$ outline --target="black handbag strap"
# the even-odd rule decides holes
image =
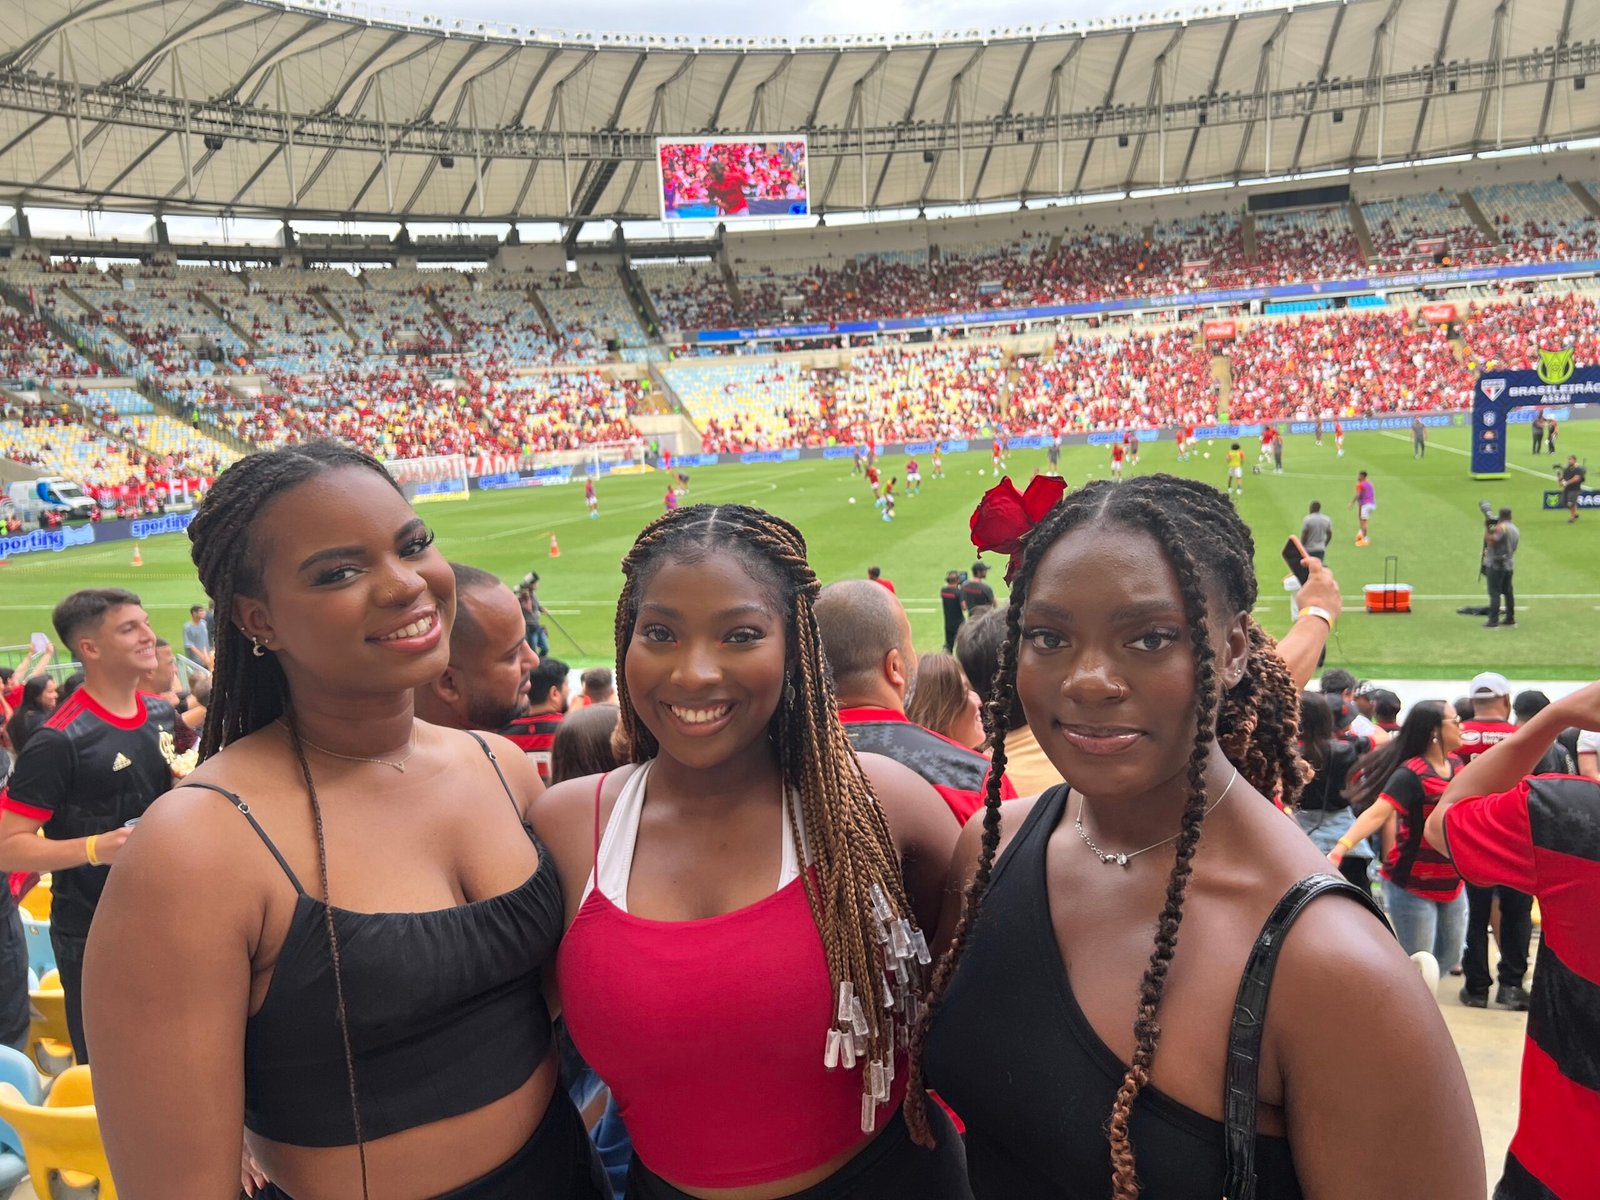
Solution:
[[[1370,894],[1337,875],[1319,874],[1305,877],[1289,888],[1267,919],[1251,951],[1238,991],[1230,1030],[1224,1101],[1226,1180],[1221,1200],[1254,1200],[1256,1192],[1255,1158],[1260,1057],[1269,993],[1278,958],[1288,930],[1308,904],[1323,894],[1338,892],[1357,898],[1388,928],[1387,920]]]

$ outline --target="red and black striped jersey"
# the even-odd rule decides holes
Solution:
[[[175,785],[168,756],[177,718],[171,705],[157,696],[138,694],[136,713],[126,718],[113,715],[82,687],[59,705],[29,739],[0,798],[0,808],[40,822],[46,838],[67,840],[105,833],[143,815],[152,802]],[[54,871],[52,925],[66,936],[85,938],[109,872],[108,866],[85,866]],[[162,734],[169,737],[164,751]]]
[[[1469,762],[1478,755],[1514,734],[1518,726],[1503,720],[1474,718],[1463,722],[1461,726],[1462,745],[1454,752],[1464,762]]]
[[[927,781],[943,798],[961,824],[983,808],[984,788],[992,766],[987,756],[913,722],[901,712],[876,706],[840,709],[840,718],[858,752],[880,754],[904,765]],[[1001,777],[1001,800],[1016,799],[1016,791],[1005,775]]]
[[[1520,1119],[1495,1196],[1500,1200],[1575,1200],[1597,1196],[1596,1147],[1600,1145],[1600,929],[1593,916],[1600,908],[1600,784],[1582,776],[1545,775],[1528,778],[1507,793],[1465,799],[1447,810],[1444,834],[1457,870],[1475,886],[1504,885],[1537,897],[1543,920],[1522,1065]]]
[[[520,716],[499,732],[523,750],[536,766],[542,781],[549,783],[551,753],[555,736],[566,712],[544,712]]]
[[[1395,842],[1381,870],[1383,877],[1421,898],[1443,902],[1452,901],[1460,895],[1463,886],[1461,878],[1449,859],[1432,848],[1423,839],[1424,826],[1448,784],[1448,778],[1440,775],[1424,757],[1411,758],[1392,773],[1379,798],[1396,809],[1399,814]],[[1452,775],[1462,764],[1452,758]]]

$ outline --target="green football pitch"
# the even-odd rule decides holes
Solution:
[[[1351,434],[1339,459],[1330,434],[1319,449],[1308,436],[1287,439],[1284,474],[1247,474],[1241,509],[1256,535],[1261,598],[1257,618],[1275,635],[1289,622],[1280,549],[1314,498],[1332,515],[1336,536],[1328,557],[1346,604],[1327,658],[1365,678],[1462,678],[1487,667],[1524,679],[1587,679],[1600,673],[1600,511],[1570,526],[1564,513],[1541,511],[1542,494],[1553,485],[1552,456],[1531,457],[1525,428],[1515,429],[1508,479],[1481,483],[1468,477],[1466,428],[1431,431],[1427,457],[1414,461],[1408,432]],[[875,563],[896,584],[922,649],[937,648],[943,634],[937,594],[947,569],[972,566],[967,519],[980,493],[992,483],[987,452],[947,455],[944,480],[925,479],[921,496],[902,496],[894,523],[882,523],[865,483],[845,460],[696,469],[685,502],[745,502],[767,508],[797,523],[808,539],[812,561],[823,581],[862,576]],[[662,510],[663,475],[607,477],[599,486],[601,518],[590,521],[578,485],[474,494],[470,501],[431,503],[422,508],[445,554],[515,581],[531,568],[541,575],[540,597],[555,617],[551,652],[577,666],[609,662],[619,559],[642,525]],[[131,542],[20,557],[0,568],[0,646],[24,642],[33,630],[48,631],[49,606],[71,589],[98,585],[131,587],[143,596],[161,634],[176,642],[189,605],[203,599],[181,534],[142,542],[144,566],[130,566]],[[1478,573],[1482,526],[1478,500],[1512,506],[1523,535],[1516,576],[1518,627],[1490,631],[1457,608],[1486,602]],[[1400,580],[1415,587],[1411,615],[1369,615],[1362,610],[1362,585],[1381,582],[1385,556],[1398,555]],[[1226,443],[1212,442],[1207,457],[1176,464],[1171,442],[1147,447],[1132,474],[1168,469],[1222,485]],[[1346,508],[1359,469],[1369,470],[1378,492],[1370,547],[1354,547],[1355,515]],[[1065,447],[1061,467],[1073,487],[1109,474],[1106,448]],[[1561,452],[1600,458],[1600,422],[1569,422],[1561,429]],[[1046,462],[1043,450],[1014,453],[1008,471],[1021,484]],[[885,477],[902,473],[903,457],[883,460]],[[548,556],[552,532],[560,540],[560,557]],[[1247,461],[1254,461],[1259,442],[1249,440]],[[998,561],[991,580],[1003,594]]]

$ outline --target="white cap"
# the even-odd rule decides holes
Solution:
[[[1506,697],[1511,695],[1511,686],[1503,675],[1493,672],[1482,672],[1474,677],[1469,686],[1469,692],[1473,697],[1483,696]]]

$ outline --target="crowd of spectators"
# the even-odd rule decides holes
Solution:
[[[1170,331],[1088,339],[1061,337],[1045,355],[1018,357],[1012,383],[1009,419],[1013,432],[1024,434],[1059,434],[1178,423],[1203,424],[1215,418],[1217,389],[1208,352],[1198,345],[1191,331]]]
[[[1272,421],[1293,417],[1366,416],[1378,413],[1460,407],[1471,392],[1474,376],[1450,340],[1447,326],[1418,325],[1412,316],[1399,310],[1340,314],[1252,324],[1243,330],[1231,353],[1231,416],[1242,421]]]

